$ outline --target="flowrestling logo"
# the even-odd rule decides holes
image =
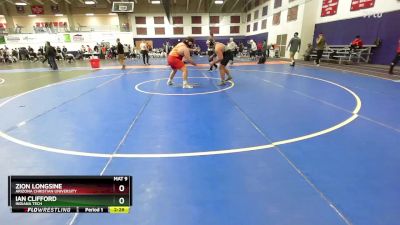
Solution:
[[[381,18],[383,17],[383,13],[381,12],[374,11],[368,10],[366,11],[361,12],[363,13],[363,18]]]
[[[9,35],[11,36],[6,36],[6,39],[8,43],[16,43],[20,42],[21,38],[20,40],[20,37],[16,36],[13,36]]]
[[[73,41],[76,42],[83,42],[84,41],[84,37],[80,34],[77,34],[73,36]]]

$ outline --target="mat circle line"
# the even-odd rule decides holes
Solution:
[[[201,95],[217,93],[225,91],[230,89],[234,87],[236,85],[235,84],[232,80],[228,81],[229,83],[230,81],[231,85],[225,88],[213,91],[204,92],[190,93],[177,93],[175,94],[171,93],[167,93],[153,92],[145,91],[139,88],[142,85],[146,83],[164,80],[168,80],[168,78],[159,78],[161,79],[156,79],[145,81],[135,85],[135,90],[147,94],[157,95],[170,96],[186,96]],[[219,80],[219,78],[206,77],[202,76],[204,77],[189,77],[187,78],[204,79],[208,79]]]
[[[269,149],[280,145],[292,143],[312,138],[329,133],[345,126],[358,118],[358,113],[361,109],[362,103],[360,97],[354,92],[346,87],[331,81],[305,75],[281,72],[271,71],[265,70],[261,71],[257,70],[237,70],[239,71],[268,72],[282,74],[290,74],[288,75],[312,79],[331,84],[340,88],[346,91],[352,95],[356,101],[356,105],[351,113],[352,115],[345,120],[333,126],[326,129],[301,136],[284,140],[274,142],[270,144],[230,149],[195,152],[169,153],[160,153],[148,154],[142,153],[123,154],[117,153],[113,154],[85,152],[62,149],[38,145],[18,139],[0,131],[0,137],[19,145],[37,150],[61,154],[90,157],[107,158],[113,157],[116,158],[171,158],[184,157],[205,156],[227,154],[255,151]],[[20,94],[9,99],[0,104],[0,108],[12,101],[24,95],[38,90],[76,81],[98,78],[102,76],[98,76],[96,77],[89,77],[52,84]]]

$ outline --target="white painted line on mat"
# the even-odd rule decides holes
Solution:
[[[316,80],[330,84],[340,88],[351,94],[355,100],[356,104],[354,109],[351,111],[352,115],[347,119],[329,128],[320,131],[305,135],[275,142],[265,145],[253,146],[240,148],[217,150],[194,152],[168,153],[160,153],[151,154],[147,153],[139,154],[110,154],[90,152],[80,152],[68,149],[62,149],[38,145],[18,139],[0,131],[0,137],[1,137],[17,144],[38,150],[62,154],[66,154],[70,155],[91,157],[110,158],[108,157],[121,158],[162,158],[183,157],[204,156],[236,153],[261,150],[272,148],[276,146],[301,141],[323,135],[343,127],[358,118],[358,113],[360,110],[362,105],[361,100],[353,91],[339,84],[326,80],[322,79],[299,74],[294,74],[282,72],[253,70],[237,70],[240,71],[269,72],[296,76]],[[56,83],[15,96],[0,104],[0,108],[19,97],[37,90],[61,84],[63,83]],[[72,82],[80,80],[91,79],[96,77],[91,77],[89,78],[83,78],[74,80],[70,80],[67,82]]]

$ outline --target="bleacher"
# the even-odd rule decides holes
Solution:
[[[369,63],[371,58],[372,53],[372,49],[376,47],[376,45],[365,45],[361,48],[353,51],[350,50],[349,45],[331,45],[325,49],[322,55],[321,61],[336,62],[334,63],[343,64],[365,63]],[[317,55],[315,49],[310,56],[311,56],[312,59],[316,59]]]

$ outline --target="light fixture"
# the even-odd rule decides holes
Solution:
[[[28,4],[25,2],[16,2],[15,5],[20,6],[25,6]]]
[[[94,16],[94,14],[92,13],[87,13],[84,15],[89,16]]]
[[[160,4],[162,2],[158,0],[152,0],[151,3],[152,4]]]
[[[86,0],[85,3],[87,5],[92,5],[96,4],[95,1],[91,0]]]
[[[64,15],[63,14],[55,14],[56,17],[60,17]]]
[[[108,15],[117,15],[117,13],[108,13]]]
[[[27,15],[30,17],[36,17],[38,15],[30,14],[32,15]]]
[[[215,0],[214,3],[215,4],[223,4],[223,0]]]

